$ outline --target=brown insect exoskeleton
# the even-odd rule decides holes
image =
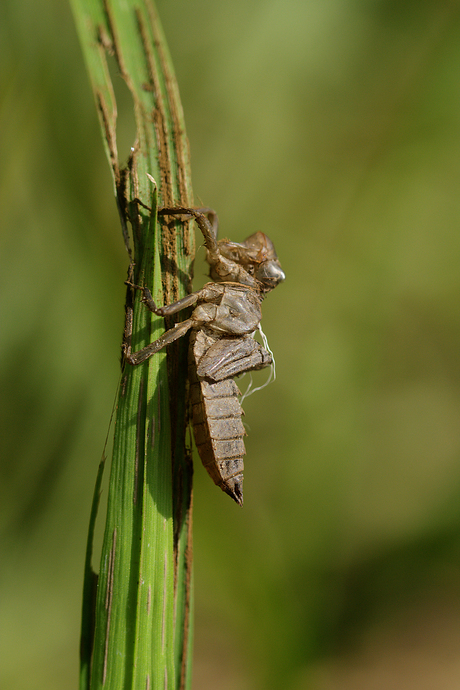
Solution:
[[[143,287],[143,301],[152,312],[161,316],[169,316],[185,308],[196,305],[189,319],[179,323],[155,341],[133,354],[128,343],[125,347],[125,360],[132,365],[140,364],[171,342],[191,331],[189,351],[189,377],[194,437],[202,463],[215,483],[239,504],[243,505],[243,457],[246,453],[243,438],[245,431],[241,419],[243,412],[238,399],[239,391],[233,378],[245,372],[262,369],[272,364],[272,355],[253,338],[261,320],[261,303],[266,294],[285,279],[272,242],[263,232],[257,232],[240,244],[224,240],[217,241],[217,215],[210,209],[174,208],[161,208],[158,214],[171,216],[188,215],[194,217],[204,237],[212,281],[201,289],[168,306],[157,307],[148,289]]]

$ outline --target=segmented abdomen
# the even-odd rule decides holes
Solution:
[[[245,433],[241,418],[243,411],[238,399],[239,390],[232,378],[216,382],[198,378],[196,371],[196,357],[203,348],[200,336],[192,335],[189,358],[189,374],[192,409],[192,421],[196,445],[203,464],[216,485],[233,498],[238,504],[243,505],[243,458],[246,452],[243,440]]]

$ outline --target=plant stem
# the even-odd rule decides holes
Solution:
[[[176,689],[190,687],[191,609],[191,462],[185,443],[186,415],[186,342],[175,341],[166,354],[159,353],[138,367],[126,366],[123,371],[117,407],[106,524],[97,591],[93,645],[83,644],[81,688],[127,689],[132,688]],[[134,283],[148,286],[158,304],[168,304],[183,297],[190,289],[194,242],[187,223],[175,221],[159,226],[156,219],[157,204],[168,206],[193,206],[187,142],[177,87],[163,35],[152,0],[70,0],[93,89],[105,147],[113,175],[114,187],[125,241],[133,261],[130,274]],[[132,96],[137,133],[127,165],[121,168],[118,158],[116,135],[117,108],[106,56],[112,53]],[[151,314],[140,301],[140,294],[128,288],[126,310],[133,323],[132,348],[138,350],[164,331],[164,321]],[[84,620],[91,621],[93,572],[86,567]],[[91,543],[94,520],[88,537]],[[133,247],[129,246],[130,227]]]

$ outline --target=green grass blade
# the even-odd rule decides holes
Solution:
[[[96,521],[100,498],[101,487],[106,458],[104,455],[100,463],[93,495],[88,534],[87,547],[85,561],[84,583],[82,613],[82,623],[80,653],[81,672],[80,679],[80,690],[84,690],[89,687],[91,662],[93,643],[93,637],[95,624],[94,617],[95,609],[94,605],[96,595],[98,578],[91,565],[94,535]]]
[[[127,366],[123,373],[118,402],[106,524],[97,594],[90,688],[182,688],[190,686],[191,608],[191,461],[185,447],[185,421],[186,343],[176,341],[166,354],[161,352],[139,367]],[[147,0],[71,0],[95,99],[111,170],[125,238],[129,224],[133,233],[134,283],[149,286],[159,305],[177,300],[189,291],[194,240],[187,225],[176,222],[161,226],[156,223],[157,200],[162,205],[192,205],[187,141],[175,78],[153,4]],[[121,74],[132,94],[137,134],[127,166],[122,168],[118,159],[116,135],[117,106],[107,64],[107,53],[114,54]],[[155,338],[164,330],[164,321],[150,314],[140,302],[140,294],[128,292],[127,310],[133,309],[133,350],[137,350]],[[87,659],[82,670],[82,687],[86,687]]]

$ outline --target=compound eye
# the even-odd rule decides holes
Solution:
[[[285,281],[285,275],[281,268],[280,263],[276,260],[270,260],[265,262],[260,266],[256,277],[267,287],[271,289],[277,286],[279,282]]]

